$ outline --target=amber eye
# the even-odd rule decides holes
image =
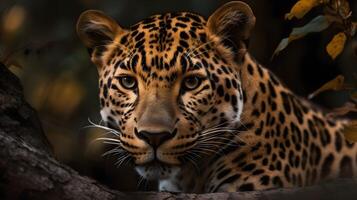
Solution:
[[[123,77],[119,77],[119,81],[122,86],[127,89],[132,90],[136,89],[137,85],[136,79],[134,77],[130,76],[121,76]]]
[[[183,82],[183,85],[184,89],[189,90],[193,90],[199,87],[202,82],[202,79],[200,77],[196,76],[190,76],[186,78],[185,78]]]

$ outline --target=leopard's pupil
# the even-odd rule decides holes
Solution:
[[[199,79],[196,77],[190,77],[188,78],[187,78],[185,82],[185,86],[189,89],[195,89],[199,84]]]
[[[128,77],[122,77],[121,79],[121,83],[124,87],[128,89],[132,89],[136,86],[136,82],[134,78],[132,77],[126,76]]]

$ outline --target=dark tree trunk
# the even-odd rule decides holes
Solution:
[[[22,87],[18,78],[9,71],[4,65],[0,64],[0,199],[95,199],[101,200],[112,199],[193,199],[199,200],[208,199],[232,199],[253,200],[262,199],[266,200],[277,199],[357,199],[357,182],[353,179],[346,179],[315,186],[304,188],[271,190],[267,191],[227,193],[203,194],[199,195],[195,194],[178,194],[147,192],[145,193],[124,193],[112,190],[90,178],[82,176],[69,167],[58,162],[54,157],[52,153],[51,147],[42,129],[41,124],[33,108],[24,100]]]

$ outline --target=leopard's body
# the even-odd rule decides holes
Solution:
[[[96,11],[88,11],[81,16],[78,25],[78,31],[81,38],[90,50],[92,61],[98,66],[100,87],[101,114],[104,121],[119,132],[118,141],[123,151],[137,166],[138,173],[145,178],[160,180],[159,189],[163,191],[188,192],[206,192],[259,190],[280,187],[306,186],[328,179],[355,176],[357,171],[357,145],[348,143],[341,132],[348,121],[329,117],[309,102],[295,95],[280,82],[270,71],[256,62],[246,50],[245,45],[255,18],[247,4],[239,2],[232,2],[220,8],[207,21],[201,16],[186,12],[155,15],[133,26],[127,30],[122,28],[112,19]]]

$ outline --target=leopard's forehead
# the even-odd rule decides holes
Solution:
[[[144,79],[158,79],[170,81],[174,79],[178,74],[206,66],[207,60],[209,56],[207,52],[211,49],[211,45],[208,40],[208,36],[206,28],[206,20],[201,16],[192,13],[184,12],[178,13],[169,13],[152,16],[130,27],[128,33],[119,38],[120,47],[127,51],[121,51],[122,59],[118,59],[118,61],[125,59],[121,66],[129,69],[140,76]]]
[[[177,12],[175,13],[169,13],[154,15],[145,19],[130,27],[130,29],[133,33],[133,35],[137,35],[138,32],[143,31],[149,34],[152,34],[151,37],[158,39],[160,43],[172,43],[172,38],[177,32],[181,36],[184,41],[190,38],[194,39],[198,39],[203,36],[200,34],[206,25],[206,20],[202,16],[195,14],[187,12]],[[185,31],[187,35],[181,34],[182,31]],[[165,50],[164,48],[159,50]]]

